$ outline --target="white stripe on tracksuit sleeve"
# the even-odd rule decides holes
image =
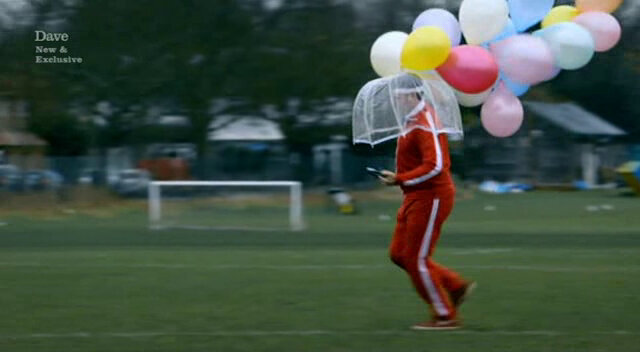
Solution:
[[[431,178],[432,178],[441,173],[443,166],[443,159],[442,152],[437,133],[431,132],[434,139],[434,143],[436,152],[436,164],[434,168],[428,173],[424,175],[406,181],[401,184],[408,186],[412,186],[423,182]]]

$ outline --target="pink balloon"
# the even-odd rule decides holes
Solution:
[[[492,54],[487,50],[479,46],[471,45],[461,45],[453,48],[446,62],[436,69],[442,78],[450,85],[463,93],[472,94],[483,92],[492,86],[498,78],[499,74],[499,68]]]
[[[493,136],[502,138],[511,136],[517,132],[521,126],[523,121],[524,113],[523,107],[519,99],[501,82],[498,87],[489,97],[482,107],[481,112],[481,122],[486,131]]]
[[[594,39],[596,52],[602,52],[607,51],[614,47],[619,41],[621,37],[621,27],[616,18],[608,13],[592,11],[583,13],[572,20],[587,29]]]
[[[554,69],[550,76],[549,77],[545,77],[544,82],[549,81],[555,78],[561,73],[562,69],[561,69],[558,67],[554,67]]]
[[[554,59],[553,54],[548,44],[541,38],[526,34],[523,34],[510,37],[502,41],[497,42],[490,45],[491,52],[494,54],[500,68],[506,75],[516,82],[530,85],[539,83],[552,76],[554,71]]]

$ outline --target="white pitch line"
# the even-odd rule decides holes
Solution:
[[[482,249],[478,249],[460,250],[452,251],[451,254],[456,255],[465,255],[488,254],[505,253],[514,251],[514,249],[512,248],[486,248]]]
[[[522,271],[558,272],[587,272],[591,273],[606,272],[633,272],[640,271],[640,266],[629,266],[607,267],[594,267],[590,268],[580,267],[552,267],[532,266],[510,265],[464,265],[462,266],[456,266],[457,269],[482,270],[499,270]]]
[[[0,267],[2,266],[6,266],[25,267],[38,267],[45,266],[45,264],[37,262],[0,262]]]
[[[51,264],[36,262],[0,262],[0,267],[4,266],[9,267],[63,267],[61,268],[71,267],[110,268],[149,268],[172,269],[194,269],[192,268],[222,270],[231,269],[252,270],[259,269],[282,270],[323,270],[346,269],[360,270],[367,269],[394,269],[393,265],[380,265],[382,264],[368,265],[356,264],[352,265],[348,264],[342,265],[232,265],[213,265],[209,266],[203,265],[175,264],[157,264],[153,263],[131,264]]]
[[[0,262],[0,267],[27,267],[70,268],[74,268],[80,266],[87,268],[120,268],[143,269],[147,268],[156,269],[201,269],[224,270],[394,270],[397,268],[391,264],[355,264],[315,265],[311,264],[305,265],[243,265],[229,264],[213,265],[171,264],[143,263],[135,264],[62,264],[35,262]],[[608,272],[633,272],[640,271],[640,266],[593,267],[593,268],[576,267],[517,265],[456,265],[453,269],[478,270],[498,270],[521,271],[535,271],[555,273],[571,272],[587,272],[591,273]]]
[[[172,336],[239,337],[288,336],[295,337],[332,335],[337,336],[351,336],[355,335],[372,336],[407,335],[425,334],[430,332],[419,332],[407,330],[364,330],[360,331],[316,330],[284,330],[264,331],[256,330],[234,331],[172,332],[94,332],[46,333],[18,334],[12,335],[0,334],[0,340],[58,339],[76,338],[81,339],[104,338],[146,338]],[[575,332],[540,330],[523,330],[519,331],[499,330],[491,331],[465,330],[434,332],[438,334],[478,335],[494,336],[498,335],[517,336],[550,336],[599,334],[600,335],[629,335],[633,336],[640,335],[640,332],[632,331],[609,331]]]
[[[61,264],[34,262],[0,262],[0,267],[28,267],[73,268],[81,266],[85,268],[130,268],[135,269],[146,268],[169,269],[201,269],[224,270],[337,270],[394,270],[397,268],[391,264],[377,264],[371,265],[361,264],[329,265],[236,265],[232,264],[228,265],[211,265],[169,264],[143,263],[137,264]],[[512,265],[458,265],[453,267],[454,269],[477,270],[496,270],[519,271],[560,272],[587,272],[591,273],[608,272],[635,272],[640,271],[640,266],[594,267],[596,268],[572,267],[555,267]]]

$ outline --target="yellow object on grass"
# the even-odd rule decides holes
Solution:
[[[340,206],[339,210],[341,214],[354,214],[355,212],[354,206],[351,204],[347,204],[349,205],[344,205]]]
[[[640,196],[640,161],[631,161],[624,164],[615,171],[620,174],[625,181],[634,191],[636,193]]]

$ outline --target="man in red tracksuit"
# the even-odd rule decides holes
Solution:
[[[432,257],[443,224],[453,209],[455,189],[451,176],[447,134],[437,132],[438,121],[434,109],[428,104],[417,104],[423,100],[418,93],[411,93],[402,99],[415,99],[414,106],[425,106],[405,117],[405,134],[397,139],[396,173],[386,170],[382,171],[381,180],[388,185],[399,185],[404,193],[403,205],[398,212],[395,231],[390,248],[390,254],[392,261],[406,271],[421,298],[428,303],[431,309],[432,320],[414,325],[412,329],[425,330],[441,330],[458,328],[460,324],[457,318],[457,308],[474,288],[475,283],[463,279],[456,273],[435,262]]]

